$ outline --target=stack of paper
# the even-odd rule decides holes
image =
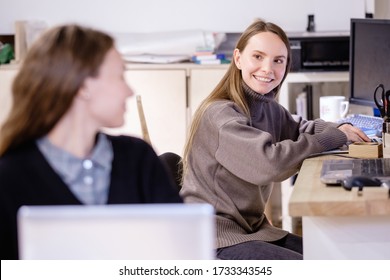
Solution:
[[[154,63],[158,64],[171,63],[176,63],[180,62],[189,61],[190,60],[190,56],[184,55],[149,55],[145,54],[143,55],[123,55],[123,59],[127,62],[140,63]]]
[[[121,53],[126,61],[137,62],[162,63],[169,63],[190,60],[199,47],[215,49],[219,46],[225,37],[225,33],[219,33],[207,32],[199,30],[188,30],[186,31],[158,32],[152,33],[133,33],[111,34],[115,39],[119,52]]]

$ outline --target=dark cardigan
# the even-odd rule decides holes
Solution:
[[[17,259],[18,255],[16,218],[18,209],[23,205],[72,205],[82,204],[73,194],[68,187],[51,167],[37,147],[34,141],[8,152],[0,159],[0,249],[1,259]],[[182,202],[177,190],[154,151],[150,146],[140,139],[126,136],[107,136],[112,143],[114,156],[112,164],[111,179],[107,204],[161,203],[178,203]]]

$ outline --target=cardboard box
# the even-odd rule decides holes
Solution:
[[[362,158],[382,158],[383,156],[383,147],[382,143],[370,142],[356,142],[354,143],[349,145],[349,154],[351,157]]]

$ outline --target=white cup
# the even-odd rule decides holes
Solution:
[[[324,120],[324,121],[335,122],[340,119],[346,117],[347,114],[349,109],[349,102],[345,100],[345,96],[321,96],[319,100],[320,116],[320,118]]]

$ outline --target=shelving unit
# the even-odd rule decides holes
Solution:
[[[309,84],[313,85],[313,107],[316,108],[314,116],[318,118],[318,102],[316,102],[318,97],[324,95],[343,95],[348,96],[348,89],[349,73],[345,71],[339,72],[309,72],[289,73],[279,93],[279,103],[291,112],[294,113],[295,105],[295,100],[298,94],[301,92],[305,85]]]

